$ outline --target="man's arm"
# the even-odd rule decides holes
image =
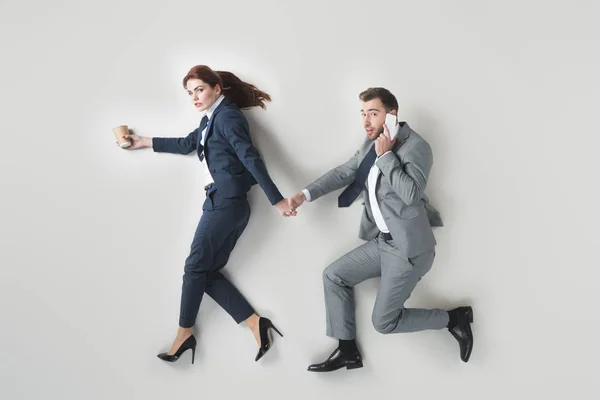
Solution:
[[[357,151],[349,160],[326,173],[307,186],[303,191],[306,201],[313,201],[331,192],[349,185],[354,181],[355,175],[359,165],[359,151]]]
[[[406,153],[403,160],[399,160],[394,152],[389,152],[381,156],[376,162],[383,175],[380,179],[385,179],[393,188],[396,193],[408,206],[413,205],[418,203],[422,197],[427,184],[428,177],[433,163],[433,157],[431,148],[427,142],[418,142],[411,148]]]

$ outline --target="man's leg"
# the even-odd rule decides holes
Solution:
[[[372,316],[373,325],[378,332],[386,334],[393,333],[422,331],[428,329],[441,329],[447,326],[449,319],[448,312],[440,309],[430,309],[404,308],[405,303],[420,280],[431,269],[435,256],[434,251],[411,258],[407,258],[399,253],[397,249],[389,242],[379,239],[379,249],[382,257],[381,270],[381,280]]]
[[[381,275],[381,260],[376,241],[372,240],[351,251],[338,259],[326,268],[323,273],[324,292],[326,312],[326,335],[334,338],[349,340],[356,338],[355,315],[355,308],[353,287],[359,283]]]
[[[453,310],[404,308],[404,304],[422,277],[431,269],[435,256],[434,251],[411,258],[407,258],[400,254],[392,241],[379,240],[379,250],[382,258],[381,271],[381,281],[372,317],[372,321],[376,330],[384,334],[406,332],[413,332],[431,329],[440,330],[446,327],[459,343],[461,359],[465,362],[469,360],[473,346],[473,337],[470,325],[473,321],[473,311],[471,307],[459,307]]]
[[[323,362],[309,366],[307,370],[315,372],[327,372],[336,370],[343,367],[349,369],[362,367],[362,358],[356,346],[355,339],[356,335],[354,298],[353,287],[364,280],[380,276],[380,258],[375,239],[349,252],[327,267],[323,273],[324,291],[326,311],[326,334],[331,337],[339,339],[339,347]]]

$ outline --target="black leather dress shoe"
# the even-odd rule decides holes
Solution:
[[[448,329],[450,332],[458,342],[460,347],[460,354],[462,361],[466,362],[469,360],[473,346],[473,336],[470,324],[473,323],[473,311],[471,307],[460,307],[448,312],[450,313],[454,313],[457,322],[455,326]]]
[[[346,367],[346,369],[352,369],[359,368],[363,367],[361,355],[359,351],[349,354],[342,353],[342,352],[338,347],[324,362],[316,364],[311,365],[308,367],[308,371],[317,372],[328,372],[336,370],[341,368]]]

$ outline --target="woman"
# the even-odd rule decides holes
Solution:
[[[204,115],[198,128],[183,138],[145,137],[132,134],[126,136],[133,143],[127,150],[149,147],[156,152],[188,154],[196,150],[210,183],[205,187],[206,197],[201,218],[191,245],[190,253],[185,262],[178,331],[169,351],[157,355],[162,360],[174,362],[188,349],[192,349],[192,363],[194,362],[196,341],[192,331],[204,292],[228,312],[238,324],[245,321],[256,339],[259,349],[254,361],[259,360],[271,346],[268,330],[272,328],[281,335],[269,319],[258,316],[234,285],[226,279],[220,271],[226,264],[235,245],[248,223],[250,216],[250,207],[246,195],[254,184],[259,183],[271,203],[284,216],[297,215],[290,201],[284,199],[270,177],[258,152],[252,143],[247,120],[240,109],[258,106],[265,108],[264,102],[271,100],[269,95],[227,71],[214,71],[207,66],[199,65],[192,68],[183,79],[183,84],[195,108]]]

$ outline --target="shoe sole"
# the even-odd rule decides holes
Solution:
[[[363,363],[361,362],[357,363],[355,363],[347,365],[346,368],[347,370],[361,368],[363,367]]]
[[[469,361],[472,352],[474,341],[472,332],[469,326],[469,331],[472,341],[471,346],[468,353],[466,355],[465,359],[463,360],[465,363]],[[469,322],[469,323],[473,323],[474,320],[473,311],[472,307],[468,306],[466,312],[466,316]]]
[[[360,362],[358,363],[347,364],[345,367],[347,370],[362,368],[364,363]],[[331,370],[315,370],[307,369],[308,372],[315,372],[320,373],[327,372],[331,372],[344,368],[344,366],[341,366],[341,367]]]

